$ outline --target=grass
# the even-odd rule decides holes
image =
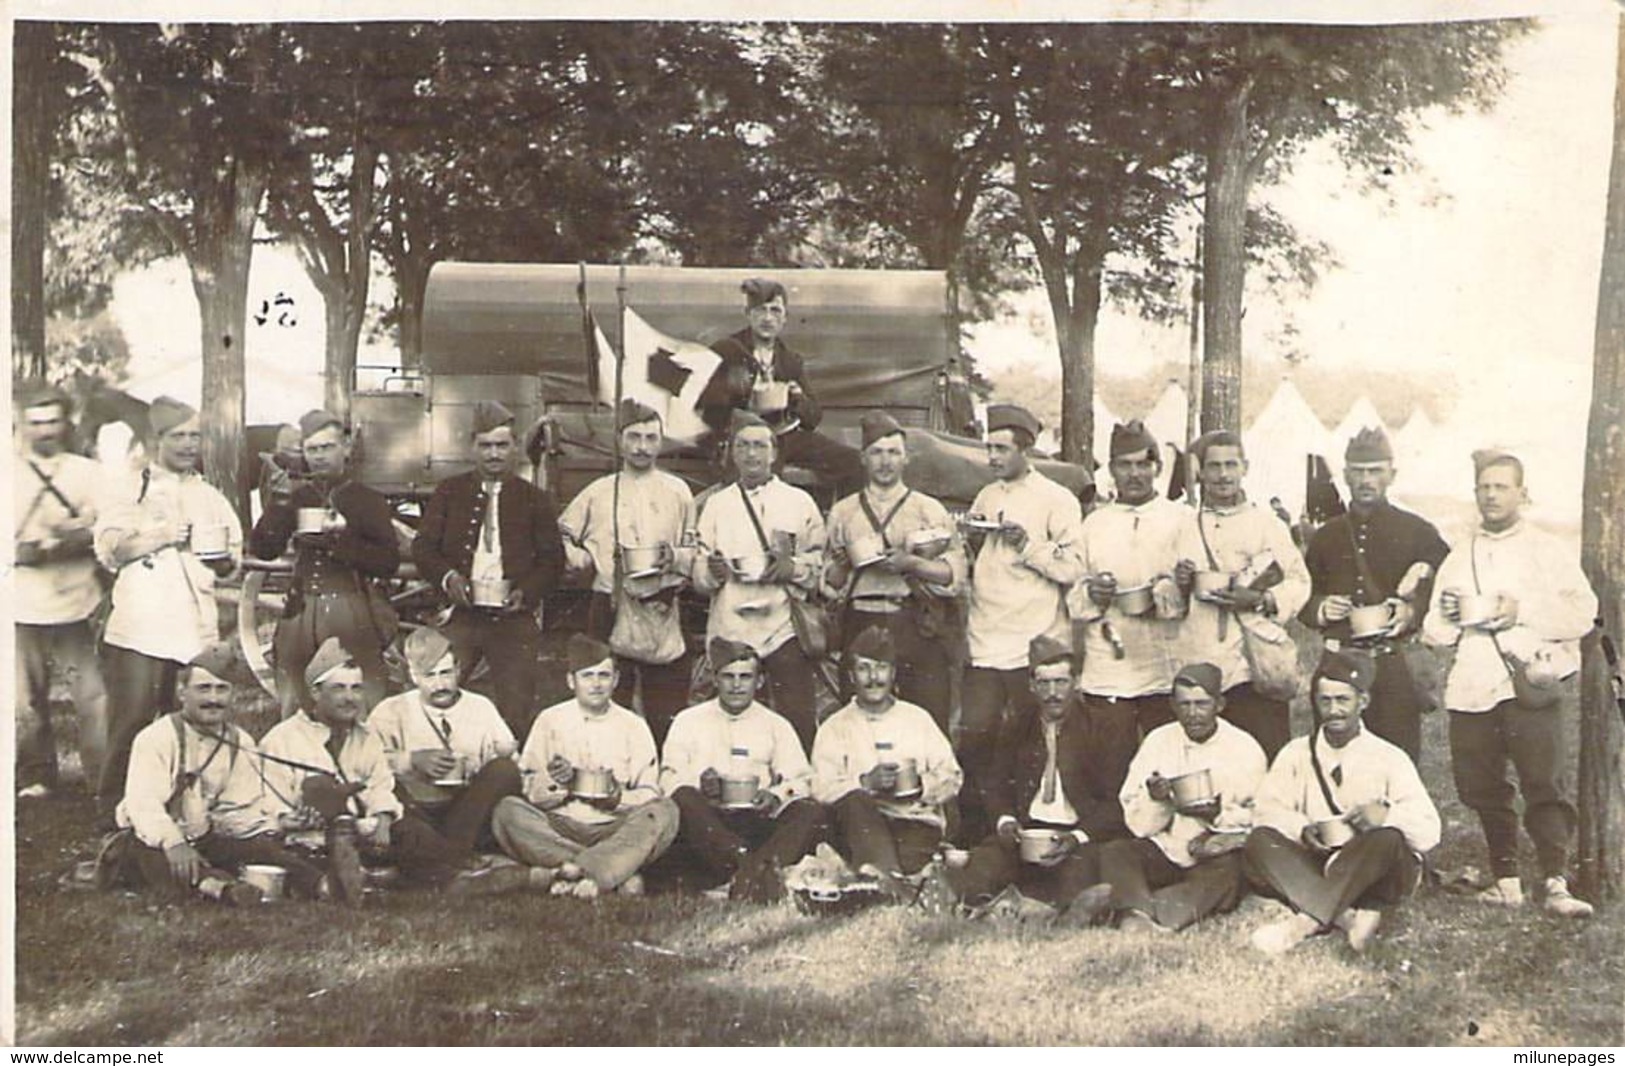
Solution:
[[[1356,958],[1329,936],[1276,961],[1260,958],[1246,937],[1279,906],[1251,898],[1236,912],[1178,936],[993,926],[881,907],[844,919],[808,919],[789,906],[756,907],[684,897],[584,901],[527,895],[456,903],[407,891],[371,900],[358,912],[296,902],[241,913],[209,905],[159,908],[134,895],[100,895],[59,889],[56,877],[89,852],[90,802],[67,794],[19,805],[17,832],[17,1039],[27,1045],[203,1044],[826,1045],[908,1044],[1613,1046],[1625,1039],[1625,906],[1605,906],[1590,923],[1562,922],[1531,908],[1509,913],[1428,889],[1395,914],[1368,955]],[[1482,861],[1478,829],[1449,786],[1443,714],[1426,718],[1423,771],[1445,818],[1445,837],[1433,860],[1444,870]],[[265,710],[255,706],[248,721],[261,726]]]

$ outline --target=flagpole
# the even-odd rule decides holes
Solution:
[[[587,382],[591,405],[595,410],[601,402],[599,391],[601,383],[596,380],[599,355],[595,341],[595,330],[587,298],[587,268],[584,260],[578,260],[578,281],[576,289],[580,310],[584,344],[588,362]]]
[[[615,347],[616,360],[614,390],[614,403],[611,414],[613,468],[611,517],[613,544],[612,550],[613,568],[611,617],[621,609],[623,581],[619,519],[619,505],[622,455],[619,419],[623,395],[626,352],[626,268],[624,262],[619,265],[616,288],[618,335]]]

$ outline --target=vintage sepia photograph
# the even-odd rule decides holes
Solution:
[[[15,687],[0,803],[13,828],[10,980],[0,981],[0,1040],[44,1048],[455,1046],[1613,1047],[1625,1044],[1625,49],[1625,9],[1613,0],[1484,5],[1137,2],[1025,8],[449,10],[308,2],[261,11],[15,5],[10,26],[10,630]]]

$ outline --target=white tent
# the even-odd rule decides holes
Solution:
[[[324,398],[323,380],[320,374],[289,368],[270,358],[257,358],[251,354],[246,361],[246,422],[252,424],[294,422],[304,412],[322,405]],[[149,402],[160,395],[167,395],[195,406],[199,403],[201,392],[201,362],[185,357],[127,382],[121,387],[133,396]]]
[[[1290,380],[1284,379],[1267,404],[1242,437],[1250,468],[1246,481],[1249,498],[1260,504],[1267,504],[1271,497],[1278,497],[1295,518],[1302,512],[1305,500],[1307,456],[1316,454],[1326,457],[1331,455],[1335,440]]]
[[[1146,427],[1157,442],[1165,447],[1172,443],[1183,450],[1187,441],[1187,428],[1186,424],[1188,401],[1186,390],[1178,381],[1169,384],[1143,420]]]
[[[1354,403],[1332,434],[1334,453],[1326,458],[1333,463],[1334,469],[1342,457],[1350,440],[1362,429],[1381,427],[1393,438],[1393,431],[1388,429],[1374,405],[1367,396],[1362,394]]]

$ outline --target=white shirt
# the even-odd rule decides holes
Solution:
[[[394,776],[380,741],[364,724],[356,724],[345,739],[336,765],[326,746],[332,730],[302,710],[271,728],[261,739],[260,747],[264,754],[309,765],[332,775],[341,782],[360,782],[364,788],[352,802],[363,815],[389,814],[398,817],[403,809],[394,792]],[[302,805],[301,786],[312,773],[266,760],[264,769],[266,786],[264,801],[267,815],[273,819]]]
[[[775,795],[782,806],[812,794],[812,775],[810,764],[792,725],[784,718],[756,701],[738,715],[729,714],[715,699],[682,710],[673,720],[665,743],[660,778],[661,790],[669,796],[683,786],[699,789],[701,775],[709,768],[724,776],[756,776],[763,787]]]
[[[1058,751],[1060,722],[1046,719],[1039,721],[1046,744],[1046,775],[1051,758],[1055,761],[1055,798],[1047,804],[1043,798],[1043,782],[1042,779],[1027,812],[1030,821],[1053,825],[1076,826],[1078,819],[1076,811],[1065,794],[1064,782],[1059,770]]]
[[[488,499],[486,516],[482,522],[480,534],[476,539],[470,567],[470,580],[501,580],[503,576],[502,561],[500,512],[501,480],[483,482],[482,488]],[[490,536],[489,548],[486,542],[488,531]]]
[[[915,759],[923,785],[921,795],[908,801],[876,797],[879,809],[889,818],[925,822],[942,828],[945,824],[944,804],[957,795],[964,779],[949,742],[926,710],[899,699],[883,714],[871,716],[853,700],[823,722],[816,733],[812,754],[814,798],[831,805],[852,791],[864,790],[859,778],[882,762],[899,762],[905,758]]]
[[[245,731],[230,725],[222,726],[222,735],[231,738],[239,750],[202,733],[178,714],[164,716],[146,726],[136,737],[132,745],[124,795],[115,812],[116,825],[132,829],[143,844],[160,849],[198,840],[212,830],[234,838],[247,838],[271,828],[262,810],[263,788],[254,741]],[[174,816],[166,805],[185,771],[199,776],[181,795]],[[181,723],[184,743],[174,727],[177,721]]]
[[[901,482],[883,497],[873,485],[838,501],[832,507],[827,520],[827,550],[849,547],[855,539],[875,536],[875,530],[859,501],[867,499],[877,519],[885,523],[885,542],[891,547],[905,547],[909,534],[929,530],[938,530],[950,534],[950,543],[938,558],[949,566],[950,580],[947,584],[918,583],[928,594],[948,598],[962,594],[969,566],[962,540],[945,507],[933,497],[916,491],[911,493]],[[905,576],[871,565],[859,571],[850,579],[852,596],[907,596],[912,592]]]
[[[715,548],[728,558],[762,554],[764,549],[741,496],[742,486],[736,482],[710,496],[697,522],[700,546],[693,573],[695,588],[712,595],[706,641],[718,636],[748,644],[764,658],[794,637],[786,585],[742,582],[731,578],[719,585],[709,574],[706,555]],[[818,587],[825,536],[824,520],[811,496],[774,476],[754,489],[746,490],[770,548],[776,531],[795,534],[794,583],[805,591]]]
[[[1028,533],[1028,543],[1019,553],[994,532],[986,536],[974,561],[967,629],[971,665],[1002,670],[1026,668],[1030,641],[1041,635],[1066,637],[1068,626],[1063,598],[1065,589],[1085,573],[1076,549],[1080,535],[1081,507],[1073,493],[1032,468],[1015,480],[994,480],[978,493],[971,512],[1021,525]]]
[[[1136,836],[1152,840],[1176,866],[1187,868],[1195,864],[1188,845],[1207,831],[1223,832],[1248,830],[1253,824],[1255,795],[1266,773],[1267,759],[1257,742],[1244,731],[1220,717],[1215,733],[1200,744],[1191,740],[1177,721],[1157,728],[1146,736],[1128,769],[1120,795],[1126,825]],[[1145,782],[1155,772],[1168,779],[1203,770],[1209,771],[1221,812],[1210,823],[1178,813],[1173,802],[1152,799]]]
[[[1101,696],[1132,697],[1167,692],[1184,656],[1179,619],[1159,619],[1154,612],[1139,616],[1127,616],[1115,602],[1102,609],[1088,597],[1086,581],[1080,580],[1066,596],[1073,620],[1085,623],[1084,658],[1079,687],[1085,692]],[[1180,555],[1181,539],[1191,519],[1189,507],[1154,495],[1149,501],[1133,505],[1117,502],[1102,504],[1083,521],[1078,552],[1082,562],[1080,578],[1110,572],[1121,590],[1160,580],[1170,583]],[[1123,648],[1123,658],[1117,658],[1106,628],[1109,624]]]
[[[1384,825],[1399,829],[1414,852],[1426,852],[1438,844],[1441,832],[1440,817],[1411,760],[1401,749],[1364,730],[1339,750],[1326,741],[1323,729],[1316,744],[1328,787],[1343,812],[1380,798],[1390,803]],[[1273,827],[1291,840],[1298,841],[1306,824],[1335,817],[1323,794],[1312,765],[1309,737],[1297,737],[1279,752],[1258,792],[1254,824]]]
[[[684,481],[656,467],[646,471],[626,469],[618,475],[607,475],[590,482],[565,508],[559,520],[568,565],[574,570],[591,570],[593,591],[611,594],[618,557],[614,547],[617,523],[621,544],[630,547],[679,546],[685,530],[694,526],[692,491]],[[619,507],[615,506],[617,479],[619,483]]]
[[[1538,661],[1553,678],[1566,677],[1580,668],[1579,641],[1591,628],[1597,612],[1597,599],[1576,559],[1565,543],[1521,520],[1506,530],[1495,534],[1479,528],[1466,542],[1455,547],[1440,567],[1422,630],[1423,640],[1438,646],[1456,646],[1456,655],[1445,686],[1444,702],[1451,711],[1484,712],[1514,697],[1514,686],[1495,644],[1521,662]],[[1476,591],[1510,594],[1518,603],[1516,624],[1492,638],[1479,628],[1464,630],[1447,619],[1439,603],[1446,588],[1470,594]],[[1476,554],[1478,581],[1474,582],[1473,561]]]
[[[591,715],[573,698],[547,708],[535,720],[520,759],[525,795],[533,802],[583,823],[604,823],[617,820],[629,810],[660,798],[656,749],[651,732],[642,718],[612,702],[602,714]],[[602,810],[583,800],[569,798],[569,787],[555,784],[546,768],[555,755],[564,757],[576,769],[608,768],[622,788],[619,806],[613,811]]]
[[[420,692],[414,689],[381,700],[373,709],[367,721],[367,727],[379,740],[394,772],[399,774],[411,771],[411,752],[444,749],[464,757],[475,772],[496,757],[499,744],[512,752],[517,746],[511,731],[489,698],[464,690],[452,707],[441,709],[426,704]]]
[[[25,449],[19,451],[13,465],[13,520],[19,523],[13,536],[16,542],[34,541],[48,546],[58,541],[57,527],[72,520],[67,508],[52,494],[29,466],[36,466],[77,509],[81,521],[93,523],[98,513],[98,502],[105,474],[97,462],[68,452],[46,457]],[[80,557],[38,566],[18,566],[13,570],[12,603],[15,622],[34,625],[57,625],[87,619],[95,610],[103,594],[96,578],[96,559],[88,553]]]
[[[178,663],[186,663],[219,637],[218,611],[214,595],[216,575],[185,546],[169,545],[116,569],[113,560],[114,549],[122,540],[167,524],[222,525],[227,528],[228,550],[234,565],[241,560],[242,532],[240,521],[225,497],[194,471],[179,475],[154,464],[146,469],[148,482],[143,499],[141,474],[110,492],[105,513],[98,517],[95,536],[98,558],[118,574],[112,593],[112,609],[103,639],[109,644]]]
[[[1191,560],[1199,570],[1217,569],[1238,575],[1235,583],[1243,587],[1277,563],[1283,574],[1283,580],[1268,590],[1276,606],[1272,617],[1281,623],[1296,616],[1308,600],[1311,584],[1306,565],[1288,529],[1271,510],[1247,501],[1233,508],[1193,510],[1184,506],[1187,524],[1177,557]],[[1243,645],[1242,628],[1234,613],[1191,596],[1188,615],[1181,628],[1185,646],[1184,661],[1191,662],[1207,661],[1220,668],[1226,690],[1252,680]],[[1202,533],[1218,565],[1210,564]]]

